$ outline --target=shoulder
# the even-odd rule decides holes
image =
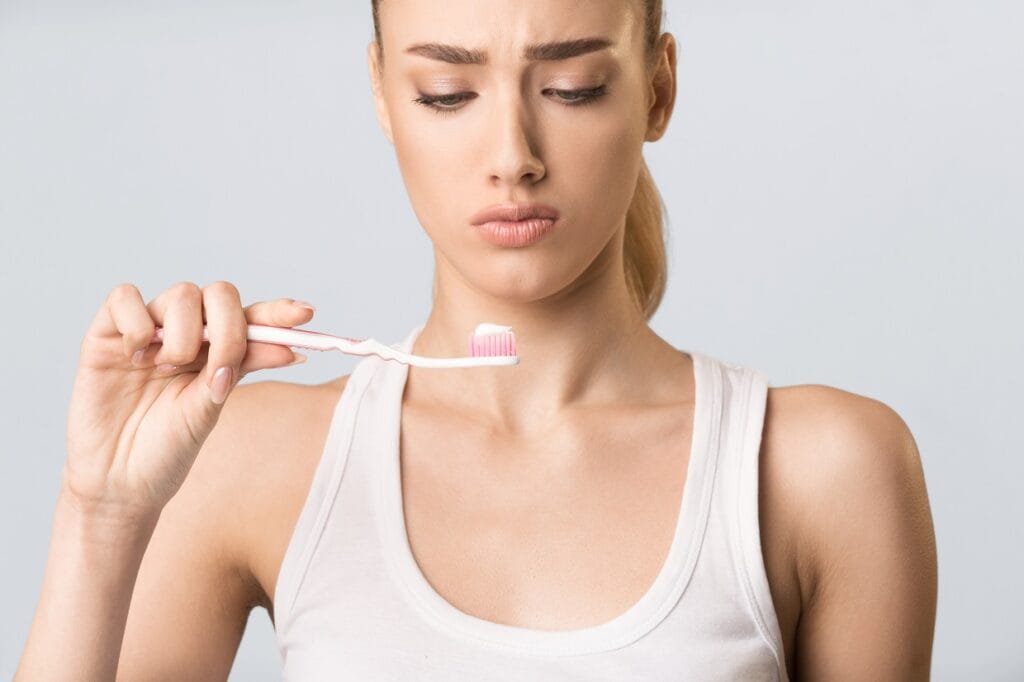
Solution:
[[[321,432],[326,430],[337,399],[349,377],[342,377],[325,383],[308,385],[270,380],[238,385],[230,395],[209,438],[216,439],[216,460],[205,463],[211,473],[234,492],[233,504],[246,505],[250,496],[281,482],[288,482],[287,473],[301,463],[300,458],[315,451]],[[280,475],[286,476],[284,481],[274,481]]]
[[[300,511],[320,457],[333,411],[349,379],[348,375],[319,384],[302,384],[268,380],[239,385],[232,391],[209,438],[214,444],[203,446],[212,456],[198,458],[190,475],[206,481],[218,503],[217,524],[226,552],[250,588],[253,603],[270,607],[267,588],[276,578],[275,557],[283,551]]]
[[[784,518],[801,592],[802,612],[796,652],[803,672],[824,678],[873,671],[878,678],[895,675],[901,679],[920,679],[930,655],[936,593],[935,541],[920,454],[908,425],[894,409],[879,400],[829,386],[815,384],[769,388],[762,455],[763,477],[774,492],[775,518]]]
[[[310,429],[331,416],[337,399],[350,378],[346,375],[320,384],[302,384],[273,380],[265,380],[237,386],[225,404],[216,428],[229,432],[233,441],[232,451],[235,457],[249,458],[256,457],[269,458],[275,453],[287,453],[297,442],[308,437]]]
[[[769,389],[765,419],[762,465],[790,511],[788,515],[805,562],[799,569],[806,596],[810,596],[826,570],[827,546],[836,540],[829,530],[840,530],[843,524],[857,525],[864,516],[900,512],[896,507],[879,508],[881,499],[902,496],[915,486],[919,495],[924,493],[920,456],[910,428],[895,410],[882,401],[827,385],[806,384]]]
[[[791,473],[802,472],[799,480],[839,473],[881,474],[885,472],[896,474],[919,457],[914,439],[907,424],[895,410],[882,401],[826,385],[807,384],[769,388],[766,415],[766,436],[775,444],[785,446],[786,460]],[[820,485],[806,491],[821,490]]]

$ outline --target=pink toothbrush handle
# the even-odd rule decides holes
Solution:
[[[254,324],[248,324],[247,340],[315,350],[340,350],[339,345],[344,344],[358,344],[365,340],[331,335],[314,331]],[[163,328],[158,326],[150,343],[162,343],[163,337]],[[205,343],[209,341],[208,327],[204,325],[202,339]]]

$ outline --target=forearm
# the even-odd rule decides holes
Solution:
[[[33,682],[40,680],[113,681],[115,677],[131,598],[142,559],[159,515],[130,521],[110,515],[90,514],[75,506],[62,490],[56,506],[48,558],[40,597],[24,652],[15,676],[15,682]]]

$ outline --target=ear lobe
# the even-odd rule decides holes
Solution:
[[[653,78],[650,84],[650,91],[652,103],[648,111],[648,123],[645,141],[655,141],[661,138],[666,129],[673,110],[676,94],[676,50],[674,37],[669,33],[664,33],[659,41],[658,50],[658,60]]]
[[[389,143],[394,144],[389,116],[385,99],[383,93],[383,86],[380,68],[380,54],[379,47],[376,41],[371,41],[367,48],[369,74],[377,120]]]

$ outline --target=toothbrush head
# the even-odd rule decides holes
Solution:
[[[469,337],[469,349],[471,357],[516,357],[515,337],[510,326],[487,323],[480,323]]]

